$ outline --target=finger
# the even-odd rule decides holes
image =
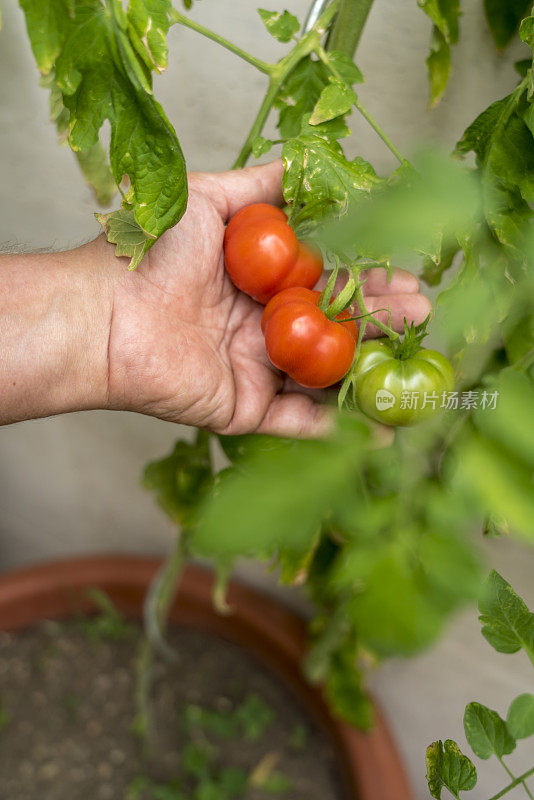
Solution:
[[[382,268],[372,268],[361,272],[361,279],[366,281],[363,287],[363,295],[375,295],[406,294],[419,292],[420,284],[416,276],[404,269],[397,269],[393,270],[390,281],[388,278],[388,273],[386,269]]]
[[[327,436],[334,430],[336,414],[333,408],[322,405],[309,396],[299,392],[278,394],[274,397],[256,433],[283,437],[298,438],[318,438]]]
[[[363,289],[363,295],[391,295],[417,293],[419,290],[419,280],[411,273],[402,269],[395,269],[392,273],[391,280],[388,280],[388,274],[386,269],[377,267],[362,271],[360,279],[364,282]],[[336,293],[342,290],[346,284],[347,280],[347,274],[345,272],[337,278],[334,291]],[[326,285],[329,275],[324,273],[318,282],[317,288],[322,290]]]
[[[404,318],[409,324],[414,323],[418,325],[422,323],[432,311],[432,306],[429,300],[423,294],[404,294],[369,297],[365,300],[368,311],[377,311],[372,316],[383,324],[389,324],[389,310],[391,310],[391,326],[401,334],[404,330]],[[383,335],[379,328],[368,322],[365,332],[367,338],[375,338]],[[358,309],[354,307],[353,311],[355,315],[359,313]]]
[[[279,205],[283,202],[282,184],[283,166],[281,158],[266,165],[249,167],[244,169],[219,173],[191,173],[189,177],[191,186],[207,194],[216,207],[224,222],[228,221],[237,211],[247,205],[260,202]]]

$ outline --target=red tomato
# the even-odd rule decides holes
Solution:
[[[313,287],[317,282],[322,272],[323,264],[320,252],[300,242],[287,222],[285,215],[279,208],[263,204],[256,204],[244,208],[233,217],[228,226],[225,236],[225,260],[227,272],[237,288],[264,304],[283,289],[295,286]]]
[[[262,329],[265,335],[267,352],[272,363],[302,385],[309,388],[323,388],[333,385],[342,379],[351,367],[354,358],[358,331],[354,321],[344,323],[342,319],[351,316],[345,311],[335,320],[329,320],[318,306],[319,293],[298,287],[284,290],[272,299],[265,308],[262,318]]]
[[[239,211],[230,219],[225,232],[225,246],[232,235],[244,224],[256,221],[256,222],[271,218],[287,223],[287,218],[284,212],[279,207],[264,203],[258,203],[246,206]]]

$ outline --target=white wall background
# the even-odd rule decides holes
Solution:
[[[90,412],[0,428],[0,569],[59,556],[97,551],[164,552],[172,539],[172,528],[137,484],[143,463],[166,452],[179,432],[174,425],[125,413]],[[476,114],[516,84],[512,63],[521,56],[520,46],[500,57],[494,52],[481,9],[483,0],[463,0],[462,40],[454,55],[454,76],[444,103],[429,115],[426,109],[427,90],[425,64],[431,25],[413,0],[376,0],[357,60],[368,80],[360,92],[363,101],[401,148],[409,151],[431,138],[450,148]],[[14,0],[7,0],[0,40],[0,199],[0,241],[26,248],[65,248],[97,235],[92,195],[84,185],[68,148],[59,148],[48,117],[47,94],[40,89],[21,14]],[[474,610],[458,618],[438,648],[414,661],[389,664],[378,673],[376,685],[405,751],[419,798],[429,797],[424,780],[424,747],[434,738],[457,737],[462,743],[461,718],[465,702],[475,698],[504,712],[514,694],[532,689],[532,674],[524,659],[494,655],[479,634]],[[171,53],[169,71],[156,82],[156,92],[178,132],[190,169],[221,170],[230,166],[260,101],[264,80],[254,69],[191,31],[174,28],[169,37]],[[267,36],[256,12],[256,0],[203,0],[194,5],[193,17],[269,60],[283,55],[284,47]],[[491,558],[534,606],[533,554],[501,541],[492,546]],[[391,156],[362,120],[354,118],[352,151],[371,160],[380,171],[392,166]],[[486,768],[474,800],[490,796],[504,783],[500,768]],[[290,9],[303,19],[309,0],[286,0]],[[265,582],[257,568],[247,567],[246,574],[257,582]]]

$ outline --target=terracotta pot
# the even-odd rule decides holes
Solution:
[[[401,760],[381,712],[377,709],[377,723],[372,734],[365,734],[332,717],[319,689],[310,686],[302,676],[300,664],[307,645],[306,624],[278,602],[234,581],[230,584],[228,599],[233,612],[226,616],[218,615],[213,609],[211,595],[214,575],[208,570],[191,564],[184,574],[171,615],[171,621],[204,630],[246,648],[288,683],[314,719],[335,744],[348,797],[360,800],[413,800]],[[88,588],[99,587],[108,594],[115,605],[126,615],[139,618],[145,593],[160,563],[157,559],[121,555],[84,558],[53,563],[15,571],[0,577],[0,630],[17,631],[46,619],[61,619],[92,608],[85,595]]]

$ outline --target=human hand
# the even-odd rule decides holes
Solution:
[[[307,392],[284,376],[269,362],[260,325],[262,307],[234,287],[224,269],[223,237],[226,223],[240,208],[253,202],[281,203],[281,161],[224,174],[190,174],[188,210],[179,224],[159,239],[136,272],[126,272],[116,258],[113,268],[115,276],[108,356],[108,407],[126,409],[227,434],[260,433],[288,436],[314,436],[327,430],[332,413],[324,404],[325,392]],[[417,278],[405,271],[396,269],[389,283],[384,269],[369,270],[364,288],[368,310],[391,308],[393,328],[402,332],[404,318],[419,324],[430,312],[430,302],[420,293]],[[378,335],[378,330],[369,324],[366,335]],[[387,322],[387,310],[376,315]]]

